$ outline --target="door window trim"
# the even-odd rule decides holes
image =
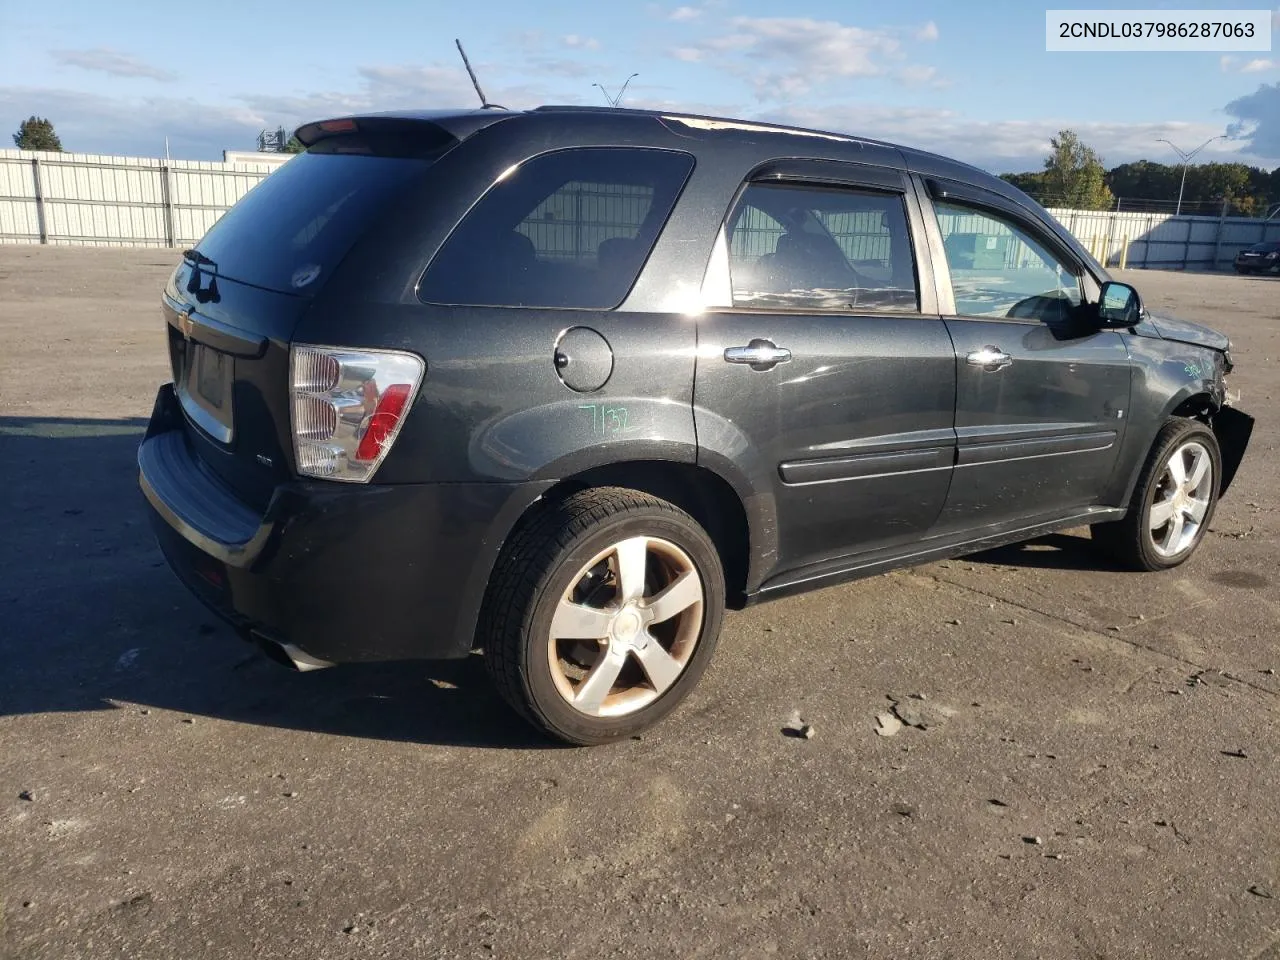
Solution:
[[[749,171],[735,192],[723,216],[704,271],[700,294],[703,312],[731,312],[738,313],[844,317],[865,315],[910,320],[939,318],[941,311],[928,234],[928,224],[908,173],[898,168],[823,160],[786,159],[767,160]],[[915,270],[919,309],[912,312],[870,309],[859,311],[819,310],[796,308],[735,306],[733,301],[727,229],[731,217],[736,213],[743,194],[753,185],[838,189],[898,195],[904,203],[906,227]]]
[[[978,316],[958,313],[956,309],[949,262],[946,256],[935,201],[956,203],[1009,222],[1020,229],[1069,267],[1074,267],[1081,282],[1081,295],[1084,302],[1095,302],[1102,286],[1090,266],[1043,225],[1028,219],[1027,212],[1019,205],[990,191],[965,183],[913,176],[917,193],[929,213],[925,218],[929,254],[932,262],[940,314],[948,319],[982,322],[997,322],[1032,326],[1043,325],[1043,320],[1032,318]]]

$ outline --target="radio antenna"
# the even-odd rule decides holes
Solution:
[[[459,39],[455,39],[455,43],[474,88],[482,104],[482,109],[507,109],[497,104],[492,104],[488,102],[462,45]]]
[[[631,80],[639,76],[639,73],[633,73],[624,82],[616,96],[611,96],[604,86],[598,83],[592,83],[592,86],[598,88],[604,96],[610,107],[617,108],[621,101]]]

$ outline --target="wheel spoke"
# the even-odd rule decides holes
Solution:
[[[1199,449],[1193,453],[1192,464],[1185,483],[1185,488],[1189,494],[1199,487],[1210,467],[1210,459],[1206,451]]]
[[[1168,463],[1168,471],[1175,487],[1181,488],[1186,481],[1186,469],[1182,450],[1178,449],[1170,459]]]
[[[650,638],[648,644],[642,649],[635,652],[646,675],[657,692],[661,693],[671,686],[679,676],[684,667],[654,639]]]
[[[1193,498],[1188,501],[1184,512],[1187,518],[1197,523],[1202,522],[1208,511],[1208,498],[1201,499]]]
[[[650,623],[659,623],[667,620],[702,600],[703,595],[699,576],[695,570],[687,570],[667,587],[650,599],[646,605],[651,617]]]
[[[617,679],[626,659],[625,653],[616,653],[606,648],[599,660],[575,691],[573,702],[578,709],[588,714],[598,714],[601,706]]]
[[[1170,554],[1178,552],[1185,525],[1185,515],[1180,511],[1176,511],[1172,517],[1164,547],[1165,552]]]
[[[637,600],[644,594],[648,551],[648,540],[644,537],[633,537],[618,543],[615,549],[615,554],[617,566],[619,601],[624,603],[628,601]]]
[[[1168,499],[1155,502],[1151,507],[1149,524],[1152,531],[1159,529],[1169,522],[1175,510],[1173,499]]]
[[[562,600],[555,610],[550,629],[550,636],[556,639],[602,639],[608,635],[612,612],[597,608]]]

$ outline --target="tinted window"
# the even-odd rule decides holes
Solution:
[[[196,248],[214,261],[219,274],[261,287],[312,296],[372,220],[411,181],[428,170],[431,160],[369,155],[308,152],[295,157],[269,175],[217,221]]]
[[[938,201],[935,206],[950,273],[956,311],[960,315],[1038,320],[1050,323],[1066,323],[1082,299],[1080,279],[1074,267],[1047,250],[1030,232],[1013,222],[986,211]]]
[[[430,265],[420,285],[420,298],[434,303],[608,309],[619,305],[635,281],[695,163],[689,154],[645,149],[585,148],[547,154],[524,163],[491,188],[454,231]]]
[[[918,296],[913,257],[902,194],[851,189],[750,184],[727,222],[734,305],[789,309],[848,311],[852,310],[917,312]]]

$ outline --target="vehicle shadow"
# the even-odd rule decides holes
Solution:
[[[1110,572],[1123,570],[1121,566],[1107,557],[1105,553],[1097,549],[1086,534],[1052,533],[1029,540],[992,549],[966,556],[964,560],[992,565],[1015,566],[1028,568]]]
[[[135,452],[147,422],[141,419],[94,420],[0,417],[0,490],[0,523],[8,548],[0,554],[0,659],[0,716],[140,707],[170,710],[248,723],[366,738],[498,748],[554,747],[522,723],[492,691],[478,654],[461,661],[347,665],[300,675],[269,661],[197,602],[170,572],[154,542],[136,480]]]

